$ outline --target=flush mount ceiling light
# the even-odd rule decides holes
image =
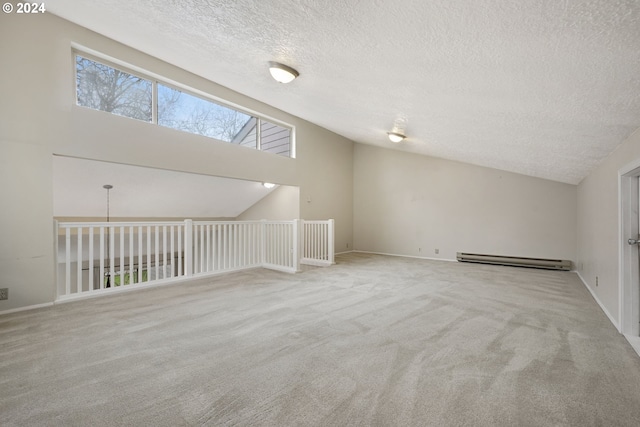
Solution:
[[[264,182],[262,184],[265,188],[270,189],[276,186],[275,185],[274,183]]]
[[[390,140],[395,143],[398,143],[405,139],[406,137],[404,134],[396,132],[389,132],[387,133]]]
[[[394,143],[398,143],[402,141],[406,138],[405,131],[408,123],[408,119],[402,114],[398,114],[395,120],[391,131],[387,133],[389,139]]]
[[[288,83],[292,81],[299,76],[299,73],[294,69],[286,65],[277,62],[269,61],[269,70],[273,78],[277,81],[281,83]]]

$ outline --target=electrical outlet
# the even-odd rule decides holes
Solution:
[[[8,300],[8,288],[0,288],[0,300]]]
[[[421,252],[421,248],[418,248],[418,252]]]
[[[435,254],[439,254],[439,249],[436,248],[435,250]]]
[[[598,276],[596,276],[595,285],[598,286],[598,282],[599,282]]]
[[[347,250],[349,247],[349,243],[347,243],[346,246]]]

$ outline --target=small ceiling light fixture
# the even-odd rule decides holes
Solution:
[[[387,132],[387,134],[390,140],[395,143],[398,143],[405,139],[407,137],[403,134],[398,132]]]
[[[403,115],[398,115],[394,121],[394,124],[391,131],[387,133],[389,139],[394,143],[399,143],[406,138],[405,130],[408,122],[408,119]]]
[[[281,83],[288,83],[292,81],[299,76],[299,73],[294,69],[286,65],[277,62],[269,61],[269,70],[273,78],[277,81]]]
[[[263,182],[262,184],[265,188],[270,189],[274,187],[275,187],[276,184],[267,182]]]

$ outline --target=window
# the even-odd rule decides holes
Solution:
[[[142,78],[80,56],[76,56],[76,75],[77,101],[78,105],[148,122],[152,122],[152,82]]]
[[[169,87],[158,83],[158,124],[167,127],[213,138],[228,142],[233,142],[239,133],[253,117],[230,108],[222,106],[211,101]]]
[[[200,96],[172,87],[165,83],[124,71],[76,54],[76,92],[78,105],[156,124],[174,129],[212,138],[222,141],[292,158],[292,128],[263,119],[257,115],[253,115]]]

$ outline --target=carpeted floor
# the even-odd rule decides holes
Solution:
[[[555,426],[640,426],[640,358],[611,324],[574,273],[432,261],[361,254],[339,255],[335,267],[308,269],[296,275],[260,270],[60,305],[49,308],[0,316],[0,425],[123,426],[237,425],[246,426]]]

